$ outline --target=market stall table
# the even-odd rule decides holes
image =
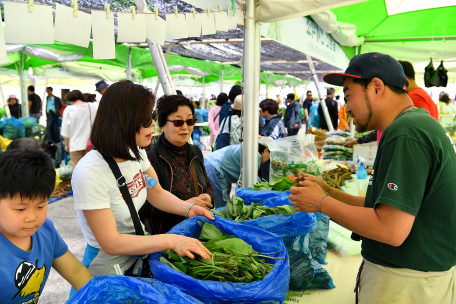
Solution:
[[[323,289],[313,289],[296,291],[290,290],[285,303],[327,303],[350,304],[355,303],[355,295],[354,291],[356,282],[356,277],[363,258],[360,254],[355,255],[348,258],[343,258],[331,251],[328,251],[326,258],[327,265],[322,265],[322,267],[326,269],[333,279],[334,284],[336,288],[327,290]],[[353,175],[353,180],[346,181],[346,186],[342,188],[346,192],[353,195],[358,195],[356,179],[356,175]]]

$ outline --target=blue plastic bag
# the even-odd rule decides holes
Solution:
[[[3,131],[5,124],[1,119],[0,122],[0,136],[2,136],[3,132]]]
[[[3,131],[3,137],[10,139],[22,138],[25,137],[25,125],[20,120],[13,117],[11,118],[6,118],[4,122],[5,122],[5,125]]]
[[[195,117],[193,118],[197,119],[197,123],[202,123],[204,122],[203,117],[203,111],[205,110],[199,109],[195,109]]]
[[[317,223],[316,230],[309,234],[310,239],[309,246],[312,257],[317,260],[321,264],[327,264],[325,260],[327,253],[327,243],[329,231],[329,226],[330,218],[325,215],[320,213],[316,213],[317,217]]]
[[[190,296],[183,293],[173,286],[166,284],[154,279],[136,278],[125,276],[110,275],[106,276],[93,277],[88,283],[74,294],[65,304],[113,304],[136,303],[155,303],[159,304],[180,303],[200,304],[201,302]]]
[[[243,240],[252,246],[254,250],[264,253],[280,252],[270,255],[274,257],[284,257],[284,259],[271,260],[267,260],[268,263],[274,264],[274,268],[267,274],[263,280],[250,283],[235,283],[197,280],[187,275],[175,270],[159,261],[159,258],[164,255],[160,253],[152,254],[150,258],[150,267],[154,277],[156,279],[179,288],[181,291],[198,299],[205,303],[266,303],[270,304],[275,303],[283,303],[288,293],[288,289],[290,274],[288,255],[284,245],[282,239],[278,236],[255,227],[246,225],[218,217],[213,221],[203,217],[195,217],[184,221],[176,226],[167,233],[172,234],[184,235],[190,237],[198,238],[201,234],[202,226],[207,222],[215,226],[223,232],[237,237]]]
[[[260,203],[264,205],[264,202],[272,198],[281,197],[287,197],[291,194],[290,193],[289,191],[274,191],[270,190],[270,191],[267,190],[251,191],[255,188],[252,187],[244,189],[238,188],[236,188],[235,193],[236,196],[243,199],[246,204],[256,203]]]
[[[33,128],[37,123],[36,119],[32,117],[22,117],[18,119],[25,124],[25,136],[28,137],[33,133]]]

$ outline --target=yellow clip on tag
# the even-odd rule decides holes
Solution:
[[[106,18],[109,19],[110,19],[110,4],[105,3],[107,4],[105,4]]]
[[[217,5],[218,8],[220,13],[222,13],[222,11],[220,5]]]
[[[28,0],[28,6],[29,12],[34,12],[33,0]]]
[[[154,7],[155,18],[157,21],[159,17],[158,13],[159,14],[158,8],[156,7]]]
[[[177,6],[173,6],[174,12],[177,19],[178,17],[178,7]]]
[[[73,15],[77,17],[78,15],[78,5],[77,0],[72,0],[73,11]]]
[[[191,8],[191,11],[193,15],[193,18],[196,19],[195,10],[194,8]]]
[[[135,20],[136,19],[136,15],[135,6],[130,6],[131,11],[132,15],[132,19]]]
[[[207,16],[210,17],[210,12],[209,7],[206,8]]]

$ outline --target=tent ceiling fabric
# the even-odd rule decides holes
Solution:
[[[454,0],[441,0],[437,1],[423,0],[385,0],[387,11],[389,16],[396,14],[404,13],[413,11],[424,10],[442,7],[452,6],[456,4]]]

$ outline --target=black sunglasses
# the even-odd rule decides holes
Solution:
[[[174,126],[177,127],[181,127],[185,124],[183,123],[187,123],[187,127],[188,126],[190,127],[195,125],[197,120],[197,119],[192,118],[185,121],[183,120],[166,120],[172,122],[173,122]]]
[[[143,125],[144,128],[148,128],[152,125],[153,121],[156,121],[157,119],[157,111],[153,111],[150,117],[147,122],[146,121]]]

